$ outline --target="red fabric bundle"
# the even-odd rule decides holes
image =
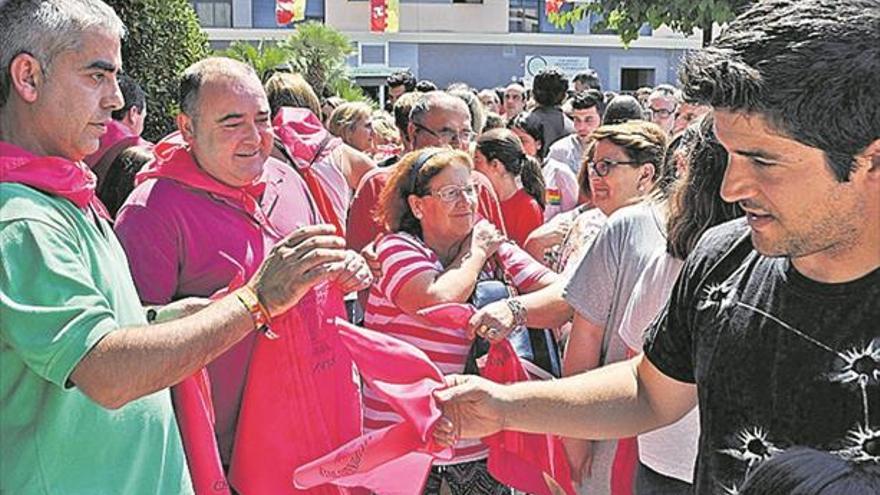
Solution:
[[[309,291],[294,308],[271,322],[272,330],[281,337],[275,340],[259,338],[255,344],[249,366],[236,433],[230,471],[230,482],[235,489],[244,495],[255,494],[304,493],[291,485],[291,470],[356,437],[361,434],[361,410],[360,395],[351,360],[337,334],[336,318],[345,315],[342,294],[334,284],[324,283]],[[315,494],[337,494],[345,491],[333,486],[326,485],[307,492]]]
[[[384,396],[405,421],[363,436],[296,470],[294,480],[297,487],[306,488],[330,484],[353,487],[364,487],[381,494],[416,494],[421,492],[433,458],[451,459],[452,450],[435,444],[432,434],[433,428],[441,413],[433,398],[433,392],[444,386],[442,374],[421,350],[396,338],[355,326],[341,319],[336,319],[340,337],[357,364],[363,378],[371,388]]]

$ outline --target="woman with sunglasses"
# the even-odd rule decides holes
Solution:
[[[477,193],[473,180],[471,159],[465,152],[443,148],[427,148],[406,154],[392,173],[379,201],[379,215],[390,233],[377,242],[376,249],[383,273],[371,287],[363,323],[369,328],[392,335],[420,347],[444,374],[463,373],[471,341],[463,328],[446,328],[418,317],[419,310],[442,303],[467,303],[479,280],[492,278],[497,262],[520,292],[527,292],[547,287],[556,280],[556,276],[515,245],[505,240],[501,233],[487,221],[476,222]],[[461,441],[455,445],[454,458],[440,465],[436,463],[427,481],[425,493],[438,494],[444,480],[452,494],[509,494],[511,490],[490,477],[486,467],[487,448],[478,441]],[[364,388],[364,427],[367,432],[383,428],[401,420],[387,403],[369,388]],[[498,332],[486,327],[479,334],[488,337]]]

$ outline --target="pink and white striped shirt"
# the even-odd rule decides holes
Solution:
[[[436,254],[417,237],[402,232],[384,236],[376,246],[378,257],[382,265],[382,277],[371,286],[365,314],[364,325],[368,328],[388,334],[410,343],[423,350],[444,374],[462,373],[471,342],[467,339],[464,328],[451,328],[438,326],[413,314],[407,313],[396,304],[401,288],[414,277],[425,272],[442,273],[444,268]],[[549,270],[513,243],[505,243],[497,250],[498,258],[518,290],[528,292]],[[380,429],[402,420],[382,398],[364,386],[364,427],[366,432]],[[462,440],[455,445],[455,455],[452,460],[435,464],[456,464],[485,458],[489,450],[478,440]],[[492,279],[492,272],[484,269],[481,279]]]

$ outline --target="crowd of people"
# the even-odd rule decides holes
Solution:
[[[523,490],[495,478],[484,439],[501,431],[533,432],[562,443],[572,484],[547,480],[548,494],[880,494],[880,87],[880,4],[875,0],[761,0],[729,24],[711,46],[688,54],[681,62],[678,86],[663,84],[624,95],[603,90],[595,70],[568,77],[555,67],[542,70],[528,87],[475,88],[457,82],[443,89],[404,70],[387,78],[387,108],[316,94],[302,75],[279,70],[264,80],[246,63],[215,56],[194,63],[179,74],[176,130],[152,144],[141,137],[150,97],[122,70],[123,22],[102,0],[10,0],[0,4],[0,359],[0,493],[355,493],[353,487],[296,488],[293,470],[364,434],[380,435],[406,418],[386,389],[361,379],[333,324],[345,320],[413,345],[447,380],[423,399],[442,412],[429,441],[452,449],[411,486],[426,494],[509,494]],[[487,348],[511,341],[529,380],[505,385],[481,377]],[[467,325],[431,320],[424,312],[444,305],[472,305]],[[208,437],[192,428],[191,379]]]

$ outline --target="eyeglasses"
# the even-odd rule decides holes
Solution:
[[[655,116],[662,118],[667,118],[675,113],[675,109],[671,110],[663,109],[657,109],[650,107],[647,109],[648,117],[652,118]]]
[[[461,186],[449,185],[442,187],[435,191],[432,191],[428,194],[435,197],[446,203],[452,203],[456,201],[461,197],[472,200],[476,200],[477,196],[476,186],[473,183],[465,186]]]
[[[641,165],[643,162],[633,161],[616,161],[608,159],[603,159],[597,162],[591,160],[587,162],[591,172],[600,177],[605,177],[610,173],[612,169],[620,165]]]
[[[451,143],[455,142],[462,143],[471,143],[477,134],[470,130],[465,130],[458,132],[448,129],[444,129],[439,131],[435,131],[417,122],[413,122],[414,126],[418,129],[426,132],[445,143]]]

